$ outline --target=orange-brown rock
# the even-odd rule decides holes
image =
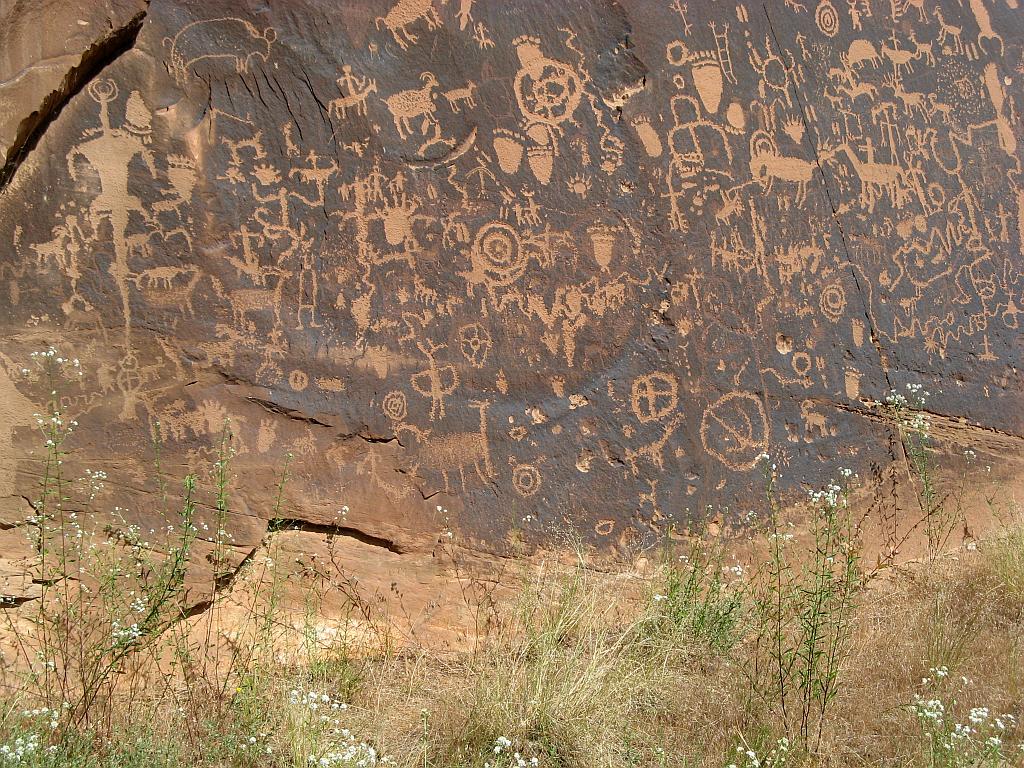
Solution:
[[[741,529],[763,496],[762,454],[780,468],[779,493],[793,500],[848,466],[860,474],[880,518],[901,525],[891,484],[907,465],[897,434],[871,403],[920,383],[950,456],[969,450],[1011,483],[1017,482],[1024,441],[1020,316],[1023,310],[1021,131],[1024,25],[1016,1],[703,3],[597,0],[581,3],[406,0],[340,3],[308,0],[254,4],[157,0],[125,3],[5,5],[0,44],[0,238],[0,492],[4,525],[22,526],[38,479],[34,412],[47,409],[47,383],[20,373],[30,351],[50,345],[80,360],[86,374],[58,392],[64,413],[79,422],[65,465],[70,475],[91,466],[110,475],[100,507],[122,506],[141,527],[157,529],[154,442],[166,477],[211,470],[226,423],[236,451],[227,520],[233,564],[256,550],[275,517],[296,524],[295,549],[331,533],[356,536],[348,564],[371,573],[428,585],[430,553],[449,528],[462,547],[500,555],[511,539],[545,547],[569,530],[603,552],[633,551],[705,524]],[[22,550],[0,544],[5,595],[28,597]],[[214,500],[205,494],[200,509],[205,532],[217,527]],[[289,477],[277,507],[277,483],[287,462]]]

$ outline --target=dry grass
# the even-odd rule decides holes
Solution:
[[[8,666],[0,719],[0,767],[166,768],[295,768],[391,765],[425,768],[611,768],[639,766],[774,768],[785,766],[977,768],[1023,765],[1024,716],[1024,527],[1016,520],[976,546],[873,574],[862,571],[860,531],[851,523],[843,481],[811,496],[808,535],[791,540],[771,491],[773,477],[766,460],[769,519],[756,550],[769,553],[766,564],[742,573],[723,567],[722,552],[707,542],[669,555],[646,575],[597,573],[581,555],[574,566],[526,567],[508,590],[464,584],[468,612],[486,629],[471,652],[445,654],[397,643],[343,571],[279,572],[281,538],[234,579],[244,598],[227,607],[211,590],[212,606],[198,617],[188,617],[186,571],[195,538],[191,520],[193,481],[187,482],[176,554],[168,559],[134,535],[103,536],[87,528],[65,505],[62,450],[71,430],[58,415],[40,424],[49,436],[42,491],[33,522],[40,551],[50,552],[38,573],[43,594],[20,613],[8,612],[10,649],[24,663]],[[932,469],[926,422],[894,396],[893,419],[899,430],[917,430],[906,444],[919,470],[923,511],[946,514]],[[229,508],[230,447],[226,439],[215,471],[215,508],[222,514]],[[359,632],[318,636],[325,612],[339,616],[339,600]],[[218,534],[209,557],[215,575],[230,567],[228,542]],[[213,622],[228,615],[237,631],[226,639]],[[793,702],[806,709],[794,718]]]
[[[771,704],[751,694],[749,625],[740,620],[732,640],[695,635],[691,627],[667,621],[663,600],[653,600],[680,565],[668,563],[638,587],[637,581],[596,573],[584,567],[532,573],[514,603],[504,606],[505,621],[471,654],[442,656],[425,651],[351,656],[342,642],[319,648],[299,663],[279,664],[262,658],[241,672],[224,700],[189,695],[181,683],[141,698],[90,734],[58,727],[59,760],[49,763],[41,752],[22,765],[84,765],[309,766],[308,755],[337,757],[324,765],[353,765],[369,759],[357,746],[364,742],[400,766],[514,766],[513,750],[527,763],[578,768],[654,765],[723,767],[737,760],[736,747],[743,744],[763,755],[784,731]],[[976,548],[884,573],[869,583],[859,595],[839,692],[814,755],[794,744],[786,765],[861,766],[929,766],[933,764],[910,706],[932,668],[947,667],[962,719],[971,706],[986,706],[994,713],[1020,714],[1024,701],[1024,604],[1012,586],[1021,576],[1020,529],[1016,528]],[[295,702],[292,692],[325,694],[348,708],[330,711],[327,726]],[[5,724],[8,745],[24,723],[12,701]],[[333,726],[352,732],[351,745]],[[506,738],[512,747],[494,754]]]

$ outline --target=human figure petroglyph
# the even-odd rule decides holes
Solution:
[[[430,420],[434,421],[445,416],[445,398],[453,393],[458,386],[460,381],[458,371],[454,366],[448,363],[444,364],[438,364],[436,356],[439,351],[446,349],[446,345],[438,345],[429,340],[425,343],[417,343],[417,348],[428,359],[428,367],[412,376],[410,382],[415,391],[431,400]]]
[[[592,316],[602,316],[607,310],[619,308],[625,299],[625,285],[618,280],[605,285],[599,285],[596,277],[579,286],[558,286],[549,308],[543,296],[531,294],[526,296],[526,312],[540,320],[547,331],[541,335],[541,340],[552,355],[562,348],[566,362],[570,366],[574,365],[576,354],[576,339],[579,333],[587,324]]]
[[[477,22],[474,27],[473,37],[481,51],[496,47],[493,39],[489,36],[488,31],[483,22]]]
[[[409,46],[416,43],[418,38],[408,30],[409,26],[422,19],[426,24],[428,29],[432,31],[442,26],[443,22],[434,7],[433,0],[399,0],[386,14],[375,19],[376,28],[380,29],[382,25],[391,33],[395,41],[401,49],[407,50]]]
[[[459,25],[460,31],[465,31],[473,21],[472,8],[475,0],[459,0],[459,8],[456,15],[459,21]]]
[[[846,0],[853,30],[858,31],[862,30],[864,19],[871,17],[872,13],[870,0]]]
[[[128,261],[129,254],[128,229],[133,215],[148,225],[150,221],[150,214],[137,196],[129,192],[129,166],[136,157],[141,158],[153,178],[157,178],[155,159],[147,146],[152,135],[152,114],[137,91],[132,91],[126,101],[124,118],[119,128],[112,128],[108,106],[118,97],[118,87],[113,80],[103,79],[90,82],[87,93],[100,105],[100,128],[87,132],[100,134],[72,147],[67,156],[67,167],[72,181],[78,180],[78,161],[83,160],[99,175],[100,191],[90,204],[88,215],[94,233],[98,232],[103,221],[110,222],[115,258],[108,271],[117,284],[121,296],[126,348],[131,349],[131,308],[128,283],[130,272]]]
[[[320,275],[321,271],[317,256],[309,246],[305,239],[299,247],[300,257],[296,295],[296,328],[319,328],[323,325],[317,320]]]
[[[351,65],[343,65],[342,69],[343,75],[336,80],[341,96],[328,102],[328,113],[335,118],[347,119],[348,110],[353,109],[356,115],[364,117],[367,115],[367,101],[369,94],[377,92],[377,82],[367,76],[361,78],[354,74]]]
[[[292,195],[301,200],[308,206],[314,208],[323,207],[325,200],[325,190],[328,182],[339,169],[337,162],[333,160],[326,161],[326,165],[321,165],[321,157],[314,150],[310,150],[306,158],[306,165],[294,167],[289,170],[289,178],[297,177],[304,183],[312,183],[316,190],[316,196],[308,197],[297,191],[292,191]]]
[[[158,177],[154,157],[147,146],[152,132],[150,112],[137,91],[132,92],[126,104],[125,118],[120,128],[114,129],[110,124],[109,105],[118,95],[118,87],[111,79],[90,83],[89,93],[100,106],[100,129],[89,133],[99,132],[99,136],[72,147],[67,157],[67,167],[72,181],[78,180],[78,158],[85,160],[98,174],[100,182],[100,192],[90,205],[89,214],[94,229],[98,229],[101,221],[105,219],[113,225],[115,243],[123,244],[130,213],[136,213],[145,218],[149,215],[139,198],[128,191],[128,166],[134,157],[142,158],[153,177]]]

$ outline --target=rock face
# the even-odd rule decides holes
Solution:
[[[1024,16],[1015,0],[789,0],[765,4],[590,0],[583,2],[450,0],[237,2],[154,0],[143,10],[136,3],[3,5],[0,148],[7,154],[1,197],[0,496],[31,497],[35,468],[17,455],[36,442],[31,413],[46,405],[43,385],[18,373],[29,351],[51,343],[82,360],[85,376],[59,394],[79,427],[70,466],[110,465],[111,492],[136,494],[130,513],[146,522],[145,492],[158,423],[164,471],[208,470],[227,419],[237,448],[230,527],[240,560],[265,535],[286,453],[294,454],[281,512],[296,527],[356,534],[397,553],[429,549],[446,526],[475,548],[500,552],[511,537],[541,544],[567,529],[602,549],[641,546],[709,519],[739,526],[761,493],[761,453],[780,463],[783,494],[822,484],[844,465],[883,488],[902,458],[891,430],[866,403],[921,382],[947,439],[1012,470],[1024,444],[1020,315],[1024,308],[1021,151]]]

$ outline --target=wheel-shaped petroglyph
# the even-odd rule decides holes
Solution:
[[[768,450],[769,440],[769,423],[763,403],[759,397],[751,393],[735,392],[724,395],[706,408],[701,421],[700,434],[704,448],[712,456],[731,469],[738,471],[749,470],[755,466],[759,456]]]
[[[641,376],[634,380],[631,389],[631,406],[634,414],[641,423],[647,423],[662,419],[675,411],[678,404],[678,384],[675,376],[669,373],[656,372]]]

